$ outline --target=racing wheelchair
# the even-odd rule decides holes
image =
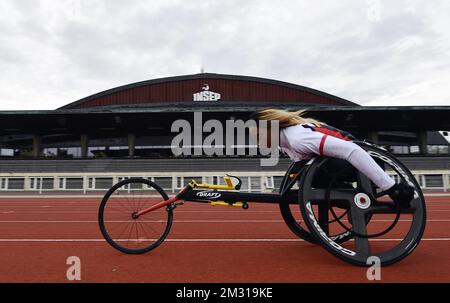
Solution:
[[[170,198],[159,185],[145,178],[132,178],[123,180],[114,185],[103,197],[98,212],[98,221],[101,232],[107,242],[116,249],[127,254],[141,254],[156,248],[166,239],[172,225],[174,210],[186,202],[208,203],[212,205],[232,206],[248,209],[250,203],[278,203],[284,221],[290,230],[297,236],[305,241],[323,246],[330,253],[348,263],[359,266],[373,265],[367,261],[372,257],[378,257],[382,266],[390,265],[403,259],[412,253],[421,240],[426,224],[426,214],[425,199],[418,183],[410,171],[406,167],[384,148],[367,141],[353,141],[360,146],[388,173],[398,182],[403,180],[415,188],[414,198],[405,206],[391,200],[387,195],[347,161],[321,156],[292,163],[283,179],[278,193],[261,193],[239,192],[243,182],[237,177],[231,176],[224,177],[225,184],[201,184],[193,180],[174,196]]]

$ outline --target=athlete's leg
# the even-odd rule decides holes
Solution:
[[[384,191],[386,191],[393,200],[400,202],[403,206],[407,206],[409,202],[414,197],[414,188],[404,182],[397,184],[395,182],[375,161],[368,153],[355,143],[328,136],[323,143],[322,149],[321,149],[324,155],[346,160],[365,175]]]
[[[401,186],[395,185],[395,181],[377,164],[373,158],[358,145],[350,141],[347,141],[307,129],[300,126],[294,126],[285,129],[285,135],[288,140],[288,146],[300,155],[318,154],[345,160],[352,164],[353,166],[365,175],[383,191],[389,190],[395,193],[390,197],[396,200],[412,200],[411,192],[414,189],[405,183]],[[399,195],[394,194],[399,193]]]
[[[323,155],[337,158],[345,160],[351,163],[354,167],[360,171],[376,184],[380,188],[384,191],[392,187],[396,183],[375,161],[370,155],[359,146],[351,141],[347,141],[333,137],[327,136],[323,144]]]

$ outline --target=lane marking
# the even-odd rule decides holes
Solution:
[[[34,203],[38,205],[17,205],[19,204],[4,205],[0,204],[0,208],[94,208],[98,209],[98,208],[100,204],[90,205],[39,205],[38,203]],[[431,209],[429,210],[434,210],[435,206],[437,208],[448,206],[450,207],[450,202],[444,202],[448,204],[444,205],[427,205],[427,211],[429,207]],[[179,211],[190,211],[188,210],[183,209]],[[208,205],[204,208],[210,207],[212,207]],[[272,207],[275,207],[279,205],[276,205]],[[252,203],[256,203],[258,202],[254,202]],[[250,211],[245,210],[248,212]],[[279,210],[276,211],[279,212]],[[24,203],[19,203],[22,204]],[[82,203],[85,204],[87,203]],[[271,210],[274,211],[276,210]]]
[[[282,239],[278,238],[270,239],[265,238],[257,239],[251,239],[253,238],[245,239],[209,239],[207,238],[203,239],[167,239],[163,242],[306,242],[301,239]],[[107,242],[103,239],[0,239],[0,242]],[[371,241],[378,242],[382,242],[401,241],[404,239],[396,238],[387,238],[383,239],[371,239]],[[140,239],[119,239],[115,241],[121,242],[124,241],[154,241],[157,239],[149,239],[144,238]],[[450,238],[422,238],[421,241],[450,241]]]
[[[282,220],[173,220],[173,223],[286,223]],[[95,220],[40,220],[2,220],[0,223],[99,223]],[[450,222],[450,219],[430,219],[426,222]],[[155,223],[166,222],[166,220],[141,220],[140,222],[146,222]],[[393,220],[381,219],[379,220],[372,220],[369,222],[391,222]],[[112,223],[129,222],[127,221],[123,221],[113,220],[111,221],[104,221],[107,222]],[[410,222],[413,220],[399,220],[399,222]],[[297,220],[297,222],[305,222],[302,220]],[[348,220],[341,220],[344,222],[348,222]]]
[[[80,199],[97,198],[102,198],[105,196],[103,195],[90,194],[82,195],[83,194],[75,195],[64,194],[60,195],[44,195],[46,194],[38,195],[24,195],[18,194],[16,195],[0,195],[0,199],[47,199],[51,198],[58,199],[76,198]],[[424,193],[424,197],[450,197],[450,192],[447,193],[444,192],[440,193]],[[160,198],[162,196],[156,195],[140,195],[140,197],[156,198]],[[111,196],[114,198],[135,197],[135,195],[122,195],[120,196]]]
[[[9,214],[16,214],[20,215],[31,214],[97,214],[97,211],[21,211],[19,210],[15,211],[1,211],[0,214],[8,215]],[[178,215],[184,213],[214,213],[222,215],[228,213],[243,213],[241,214],[250,213],[275,213],[280,214],[280,211],[254,211],[242,210],[240,211],[176,211],[175,213]],[[450,210],[427,210],[427,213],[438,212],[440,213],[445,212],[450,212]],[[299,215],[300,217],[300,212],[295,212],[293,216]]]
[[[77,195],[27,195],[0,195],[0,199],[46,199],[53,198],[57,199],[76,198],[84,199],[91,198],[103,198],[103,195],[83,195],[85,196]]]
[[[0,199],[5,198],[9,198],[9,199],[13,198],[30,199],[40,198],[42,199],[53,198],[57,199],[76,198],[82,199],[89,198],[103,198],[105,194],[99,195],[92,194],[80,195],[21,195],[17,194],[19,195],[0,195]],[[161,198],[161,196],[156,194],[151,194],[149,195],[139,195],[139,197],[152,198]],[[133,195],[119,195],[121,196],[116,195],[110,196],[113,198],[117,198],[136,197],[136,195],[131,194]],[[106,189],[105,192],[107,191]]]

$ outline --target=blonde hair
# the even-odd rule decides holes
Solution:
[[[305,109],[299,110],[294,112],[278,109],[263,109],[255,112],[252,116],[257,120],[278,120],[280,128],[283,128],[300,124],[304,124],[308,123],[315,124],[323,124],[320,121],[312,118],[303,117],[306,111]]]

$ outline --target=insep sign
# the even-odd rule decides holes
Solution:
[[[204,84],[204,85],[202,88],[203,91],[202,92],[194,93],[193,96],[193,101],[216,101],[220,100],[222,94],[209,91],[209,86],[208,84]]]

